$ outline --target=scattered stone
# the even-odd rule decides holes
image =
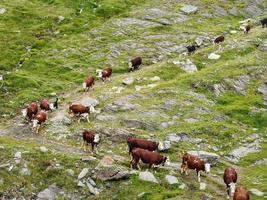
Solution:
[[[191,5],[186,5],[182,7],[181,10],[182,11],[187,14],[194,13],[199,9],[195,6]]]
[[[91,105],[95,107],[96,106],[99,104],[99,101],[95,99],[91,98],[87,96],[86,96],[82,98],[80,102],[82,104],[86,106],[90,106]]]
[[[114,158],[113,160],[112,156],[106,155],[108,156],[104,156],[99,163],[98,166],[109,166],[114,164]]]
[[[113,121],[117,119],[116,116],[112,115],[97,115],[96,118],[97,120],[102,121]]]
[[[239,12],[238,14],[238,11],[236,7],[232,7],[232,8],[228,10],[229,13],[234,16],[238,16]]]
[[[162,130],[167,129],[169,127],[174,125],[176,123],[172,121],[169,122],[164,122],[160,124],[159,129]]]
[[[186,119],[184,119],[185,122],[190,123],[194,123],[200,121],[198,119],[190,118]]]
[[[84,168],[80,173],[78,176],[78,179],[81,179],[85,177],[89,171],[89,168]]]
[[[177,102],[177,100],[175,99],[170,99],[166,101],[165,101],[163,105],[163,107],[167,110],[171,110],[176,106]]]
[[[214,7],[215,14],[220,17],[223,17],[227,15],[227,11],[223,8],[217,5],[212,6]]]
[[[98,195],[99,193],[97,189],[93,187],[90,183],[86,182],[86,184],[88,188],[90,193],[94,195]]]
[[[23,176],[30,176],[31,175],[31,171],[26,167],[24,169],[23,167],[20,171],[20,174]]]
[[[68,175],[73,177],[75,174],[75,172],[71,169],[67,169],[66,172]]]
[[[130,85],[134,82],[134,78],[131,76],[130,76],[126,78],[121,82],[126,85]]]
[[[171,148],[171,142],[169,141],[161,141],[160,144],[162,144],[158,146],[159,151],[165,151]]]
[[[184,190],[186,186],[183,182],[179,187],[179,189]]]
[[[41,152],[46,153],[48,150],[46,147],[42,146],[41,145],[40,150]]]
[[[258,160],[253,164],[256,165],[266,165],[267,167],[267,158],[263,158],[262,160]]]
[[[15,155],[16,160],[17,159],[21,159],[22,157],[22,153],[20,152],[16,152]]]
[[[115,93],[118,94],[119,94],[126,88],[122,87],[118,87],[114,86],[113,88],[112,86],[112,90],[116,90]]]
[[[181,163],[170,162],[168,165],[160,166],[157,168],[163,169],[175,171],[179,172],[180,171]]]
[[[221,56],[215,53],[211,53],[208,57],[208,59],[215,60],[219,59]]]
[[[145,86],[140,86],[136,85],[135,88],[136,91],[141,91],[141,89]]]
[[[267,82],[263,83],[257,90],[257,92],[258,92],[266,96],[267,94]]]
[[[165,179],[170,185],[177,184],[178,184],[178,179],[174,176],[171,175],[167,175],[166,174]]]
[[[189,137],[188,134],[182,132],[180,133],[170,133],[166,135],[166,140],[170,141],[172,144],[175,144],[179,142],[180,140],[185,141],[189,141]]]
[[[202,182],[200,182],[200,185],[199,190],[206,190],[206,183]]]
[[[96,170],[92,178],[97,179],[103,181],[119,180],[124,179],[128,179],[131,174],[130,173],[128,170],[121,166],[111,165],[112,166],[108,166],[102,167],[104,166],[94,169]]]
[[[95,181],[91,178],[89,176],[88,180],[91,185],[95,187],[96,185]]]
[[[198,71],[198,70],[195,64],[194,64],[188,59],[185,61],[173,61],[173,64],[180,66],[181,66],[181,67],[185,72],[192,73]]]
[[[258,4],[250,4],[246,9],[245,7],[245,12],[251,16],[256,17],[262,14],[263,11],[256,5]]]
[[[204,161],[214,165],[214,164],[218,163],[219,159],[219,155],[217,155],[217,154],[204,151],[188,151],[188,153],[199,157],[200,158],[204,160]]]
[[[157,23],[145,20],[143,20],[132,18],[123,18],[121,19],[113,20],[112,23],[117,26],[122,27],[133,26],[139,28],[141,27],[142,28],[144,27],[145,28],[158,26],[159,24]]]
[[[60,23],[66,18],[64,16],[58,16],[58,23]]]
[[[69,117],[65,116],[63,116],[62,121],[61,121],[63,125],[71,125],[71,119]]]
[[[259,197],[264,196],[264,195],[265,194],[257,189],[253,188],[248,191],[250,192],[254,195],[259,196]]]
[[[46,189],[41,192],[37,195],[37,200],[54,200],[56,197],[57,193],[59,193],[59,188],[55,185],[57,184],[53,184],[51,185]]]
[[[78,181],[78,182],[77,186],[80,187],[85,187],[85,185],[82,181]]]
[[[153,77],[148,80],[154,81],[157,82],[155,81],[160,81],[160,77],[156,76]]]
[[[6,11],[6,9],[4,8],[0,8],[0,15],[4,14]]]
[[[92,156],[88,156],[90,157],[81,157],[81,160],[84,162],[92,162],[97,160],[97,158]]]
[[[210,37],[204,36],[198,36],[195,40],[196,44],[200,46],[210,43],[211,39]]]
[[[123,121],[123,125],[129,128],[144,129],[146,129],[151,131],[155,131],[156,129],[153,124],[148,122],[142,121],[135,119],[126,119]]]
[[[235,30],[231,30],[230,33],[232,34],[236,34],[238,32]]]
[[[155,183],[159,184],[159,182],[151,172],[147,171],[143,172],[140,172],[139,175],[139,179],[143,181],[146,181]]]

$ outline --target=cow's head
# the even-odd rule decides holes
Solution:
[[[169,166],[170,164],[170,160],[168,156],[166,157],[164,158],[166,158],[165,163],[165,165]]]
[[[104,70],[98,69],[97,68],[96,72],[98,75],[97,76],[98,78],[102,78],[102,71]]]
[[[131,61],[129,60],[128,64],[128,68],[129,70],[133,70],[133,66]]]
[[[99,134],[95,134],[94,137],[94,141],[93,142],[95,143],[99,143],[100,142],[100,138]]]
[[[34,128],[36,128],[38,124],[38,120],[37,119],[33,119],[32,122],[33,129]]]
[[[50,103],[49,106],[49,107],[51,110],[55,110],[55,108],[54,103]]]
[[[208,175],[210,172],[211,164],[209,163],[205,163],[205,171]]]
[[[90,113],[96,113],[96,111],[93,105],[90,105],[89,109],[90,111]]]
[[[229,185],[229,196],[232,197],[233,196],[235,191],[236,185],[235,183],[231,182]]]
[[[158,150],[161,151],[164,149],[164,145],[163,142],[158,142]]]
[[[24,109],[21,111],[24,118],[25,117],[27,116],[27,109]]]

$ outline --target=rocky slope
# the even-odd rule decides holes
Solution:
[[[266,160],[267,156],[266,130],[267,114],[266,110],[267,94],[266,80],[267,74],[267,62],[266,51],[267,40],[266,29],[261,28],[258,20],[266,15],[267,1],[220,1],[215,4],[211,1],[162,1],[75,1],[65,0],[61,2],[36,0],[31,3],[16,1],[0,3],[0,23],[4,30],[1,35],[8,43],[0,45],[4,52],[1,56],[0,70],[3,75],[3,86],[0,85],[2,106],[0,111],[2,115],[0,133],[0,196],[6,199],[16,198],[21,199],[226,199],[226,193],[222,178],[224,167],[233,166],[238,170],[239,178],[238,183],[250,189],[252,199],[265,199],[267,194]],[[148,170],[143,164],[141,172],[130,170],[129,159],[125,139],[130,136],[165,141],[166,149],[162,154],[170,156],[171,165]],[[60,108],[49,115],[49,119],[38,135],[32,132],[20,115],[20,110],[28,102],[45,96],[53,100],[57,94],[60,98]],[[210,175],[203,175],[201,184],[197,183],[195,173],[191,172],[189,176],[181,175],[179,170],[182,152],[193,151],[214,164]],[[90,123],[70,121],[67,115],[68,105],[75,102],[81,102],[85,104],[94,104],[99,113],[90,116]],[[104,84],[99,80],[89,93],[82,93],[81,85],[87,74],[95,74],[95,69],[102,68],[107,65],[113,66],[114,72],[111,81]],[[101,135],[102,140],[97,153],[84,152],[80,149],[82,129],[92,129]],[[131,73],[126,72],[128,59],[138,55],[142,56],[144,63],[139,71]],[[185,45],[195,42],[201,43],[201,48],[193,55],[186,55]],[[250,18],[253,28],[249,34],[244,35],[241,28],[246,18]],[[225,34],[226,40],[220,45],[213,45],[211,41],[219,34]]]

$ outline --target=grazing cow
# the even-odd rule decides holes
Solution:
[[[41,100],[40,105],[41,110],[48,111],[52,111],[58,108],[58,98],[56,98],[56,101],[52,103],[48,103],[50,102],[46,99]]]
[[[196,49],[200,47],[199,45],[195,44],[187,46],[186,47],[186,48],[189,54],[193,53],[197,50]]]
[[[222,34],[221,36],[218,36],[218,37],[214,39],[214,44],[217,44],[222,42],[226,39],[225,38]]]
[[[33,120],[32,119],[32,123],[33,131],[35,128],[36,132],[37,134],[41,125],[42,124],[46,121],[47,117],[47,116],[46,112],[42,111],[39,111],[35,116]]]
[[[186,153],[183,155],[181,169],[181,173],[185,172],[186,174],[187,175],[188,175],[187,170],[188,169],[196,170],[198,179],[198,182],[200,182],[200,171],[203,171],[208,174],[210,171],[211,165],[210,163],[206,163],[202,160],[196,156]]]
[[[248,34],[249,30],[250,32],[251,26],[249,24],[245,26],[244,29],[244,33],[247,34]]]
[[[129,71],[133,71],[139,69],[139,67],[142,63],[142,58],[141,57],[137,57],[129,61],[128,65],[129,69]]]
[[[240,186],[239,186],[237,187],[236,187],[233,198],[233,200],[248,200],[250,199],[249,194],[246,189]]]
[[[22,110],[22,115],[29,120],[29,123],[37,113],[38,111],[38,107],[37,103],[33,102],[27,107],[27,108]]]
[[[91,76],[87,77],[87,78],[83,84],[83,87],[84,91],[89,91],[89,87],[90,88],[95,84],[95,80],[93,76]]]
[[[234,192],[235,192],[235,188],[237,180],[237,173],[235,169],[231,167],[229,167],[225,169],[223,178],[227,188],[228,199],[233,196]]]
[[[96,134],[92,131],[84,130],[83,135],[82,149],[83,147],[85,152],[86,151],[89,143],[90,143],[92,148],[92,153],[94,150],[94,146],[97,146],[100,142],[100,138],[99,134]]]
[[[267,27],[267,18],[263,18],[265,19],[260,20],[261,24],[262,24],[262,28]]]
[[[91,113],[95,113],[95,110],[93,106],[92,105],[90,106],[85,106],[81,104],[71,104],[73,105],[69,106],[69,114],[75,114],[73,115],[80,117],[77,122],[80,122],[80,119],[81,118],[83,118],[87,120],[88,123],[89,121],[89,114]]]
[[[97,68],[96,73],[98,73],[98,76],[97,77],[101,78],[104,82],[106,78],[107,80],[107,78],[110,79],[110,77],[112,74],[112,68],[108,67],[108,68],[103,69],[105,70],[98,69]]]
[[[162,144],[163,146],[162,142],[156,142],[143,139],[133,138],[129,138],[128,137],[127,142],[129,149],[129,154],[131,153],[134,148],[138,148],[145,149],[150,151],[154,151],[158,149],[162,149]]]
[[[156,152],[152,152],[144,149],[138,148],[137,148],[132,151],[132,159],[130,163],[132,168],[137,166],[139,170],[141,169],[139,163],[140,160],[144,163],[149,165],[149,169],[150,168],[154,165],[158,165],[162,164],[164,166],[165,162],[168,166],[169,162],[169,159],[166,157],[162,156],[158,153]]]

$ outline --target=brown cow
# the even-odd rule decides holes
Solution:
[[[231,167],[229,167],[225,169],[223,178],[227,188],[228,199],[233,196],[234,192],[235,192],[235,188],[237,180],[237,173],[235,169]]]
[[[158,165],[162,164],[164,166],[165,162],[168,166],[169,162],[169,159],[166,157],[162,156],[158,153],[156,152],[152,152],[144,149],[138,148],[137,148],[132,151],[132,159],[130,163],[132,168],[137,166],[139,170],[141,169],[139,163],[140,159],[143,163],[148,164],[150,169],[153,165]]]
[[[94,146],[97,146],[99,144],[100,140],[99,134],[96,134],[92,131],[84,130],[83,135],[82,149],[83,147],[85,152],[86,151],[89,143],[91,144],[92,148],[92,153],[94,150]]]
[[[187,169],[191,169],[196,170],[198,179],[198,182],[200,182],[200,171],[203,171],[208,174],[210,171],[211,165],[210,163],[206,163],[202,160],[196,156],[186,153],[183,155],[181,169],[181,173],[185,172],[188,176]]]
[[[217,44],[223,42],[225,39],[226,38],[222,35],[217,37],[214,39],[214,44]]]
[[[128,65],[129,69],[129,71],[133,71],[139,69],[139,67],[142,63],[142,58],[141,57],[137,57],[129,61]]]
[[[89,78],[88,76],[83,84],[83,87],[84,91],[89,91],[89,87],[90,88],[95,84],[95,80],[93,76],[89,76]]]
[[[29,120],[29,123],[37,113],[38,111],[38,107],[37,103],[33,102],[28,106],[27,107],[27,108],[22,110],[22,112],[23,116]]]
[[[97,77],[101,78],[104,82],[106,78],[107,80],[107,78],[110,79],[110,77],[112,74],[112,68],[108,67],[108,68],[103,69],[105,70],[98,69],[95,71],[99,74],[98,75]]]
[[[249,24],[245,26],[244,29],[244,33],[247,34],[249,34],[247,33],[251,30],[251,26]]]
[[[32,124],[33,130],[36,129],[36,132],[37,134],[41,125],[42,124],[46,121],[47,117],[47,116],[46,112],[43,111],[39,111],[36,115],[32,121]]]
[[[246,189],[240,186],[238,186],[237,188],[236,186],[235,192],[233,198],[233,200],[248,200],[250,199],[249,194],[246,190]]]
[[[162,149],[161,148],[163,144],[160,142],[156,142],[143,139],[133,138],[129,138],[128,137],[127,142],[129,149],[129,154],[131,153],[134,148],[138,148],[145,149],[150,151],[154,151],[158,149]]]
[[[73,114],[74,116],[79,117],[78,122],[80,122],[80,117],[86,119],[88,123],[89,121],[89,114],[91,113],[95,113],[95,110],[93,106],[92,105],[90,106],[85,106],[81,104],[71,104],[73,105],[69,106],[69,114]]]

